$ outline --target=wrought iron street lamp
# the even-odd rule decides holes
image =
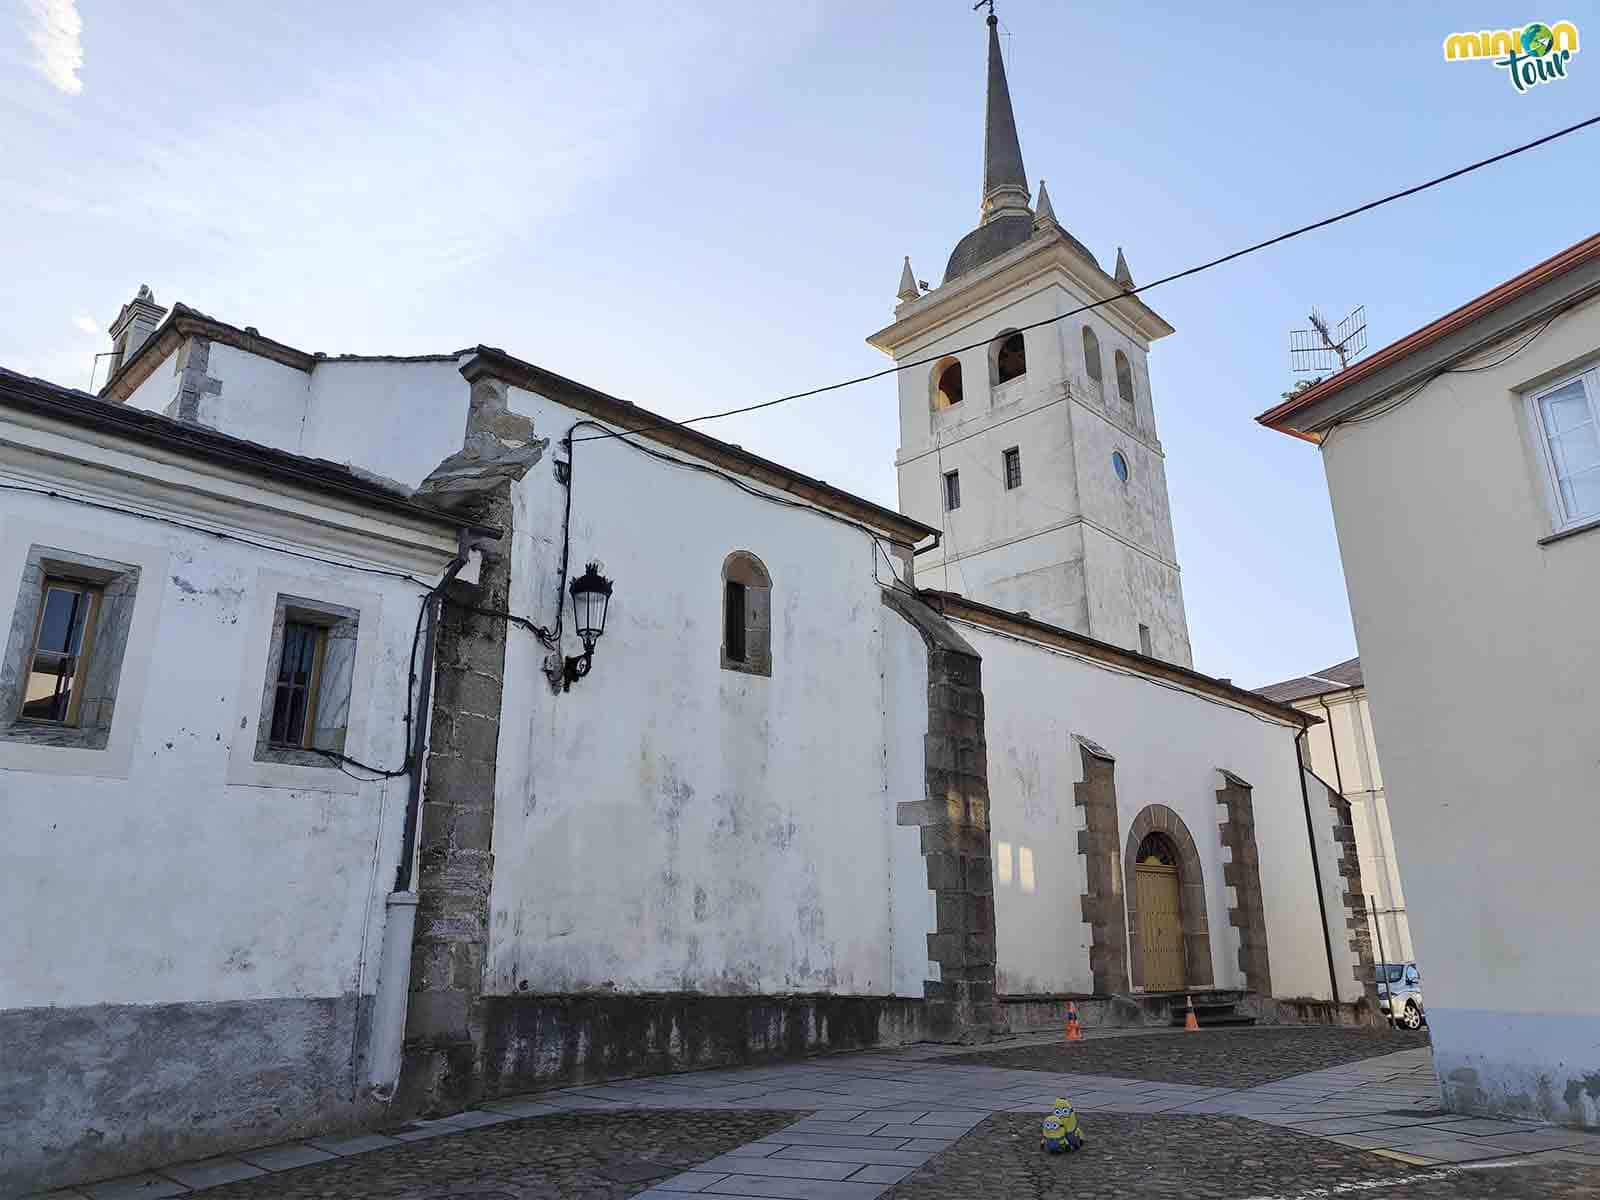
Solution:
[[[583,575],[572,581],[570,588],[575,628],[584,646],[583,655],[566,657],[563,672],[563,691],[569,691],[571,683],[584,677],[589,671],[596,642],[603,636],[613,583],[599,573],[597,562],[589,562]]]

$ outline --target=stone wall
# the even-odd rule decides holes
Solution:
[[[1129,989],[1128,942],[1121,867],[1122,846],[1119,836],[1114,758],[1101,748],[1081,738],[1078,743],[1083,765],[1083,780],[1074,786],[1074,803],[1085,810],[1085,827],[1078,831],[1078,851],[1085,863],[1086,889],[1081,898],[1082,917],[1091,927],[1090,965],[1096,994],[1109,995]]]
[[[1222,786],[1216,792],[1217,802],[1225,814],[1219,829],[1222,845],[1230,851],[1230,859],[1223,867],[1225,885],[1234,889],[1234,904],[1228,911],[1229,924],[1239,931],[1238,967],[1244,972],[1246,989],[1262,996],[1272,996],[1272,990],[1265,911],[1262,894],[1251,785],[1226,771],[1220,771]]]
[[[996,957],[987,759],[980,657],[948,623],[916,599],[887,589],[882,600],[918,629],[928,647],[928,731],[925,738],[926,794],[922,800],[900,802],[897,811],[898,824],[919,826],[929,888],[935,893],[935,932],[928,934],[928,959],[939,966],[940,980],[925,985],[930,1033],[943,1040],[985,1040],[998,1026],[994,1005]]]
[[[1341,853],[1336,865],[1338,875],[1345,882],[1344,901],[1344,925],[1348,935],[1348,947],[1358,957],[1354,973],[1373,1012],[1379,1012],[1371,932],[1350,803],[1334,789],[1324,786],[1328,804],[1334,815],[1333,838]],[[1338,929],[1339,915],[1330,911],[1328,918],[1331,929]]]
[[[405,1114],[457,1110],[483,1095],[479,1047],[483,1040],[482,984],[489,929],[489,892],[493,871],[494,796],[507,628],[505,620],[474,609],[505,610],[510,578],[511,507],[508,487],[476,504],[476,516],[505,530],[500,546],[485,551],[477,588],[456,582],[444,597],[438,625],[432,718],[429,731],[426,782],[422,799],[416,885],[418,898],[406,1032],[396,1109]]]

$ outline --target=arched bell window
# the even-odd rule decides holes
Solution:
[[[724,669],[762,676],[771,676],[771,579],[765,567],[757,557],[745,551],[736,551],[727,556],[723,565],[723,632],[720,663]]]
[[[1003,332],[992,344],[993,381],[997,386],[1024,375],[1027,370],[1025,341],[1021,332]]]
[[[1100,351],[1098,340],[1092,329],[1086,325],[1082,327],[1082,339],[1086,372],[1091,380],[1097,383],[1101,382],[1103,374]]]
[[[1130,363],[1127,357],[1121,350],[1117,350],[1114,357],[1118,391],[1123,404],[1131,410],[1135,404],[1135,396],[1133,376]]]
[[[932,407],[936,410],[948,408],[960,403],[963,398],[962,368],[960,362],[952,358],[943,360],[934,367],[931,378],[932,386]]]

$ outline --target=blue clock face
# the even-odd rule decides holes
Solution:
[[[1120,451],[1114,451],[1112,457],[1112,464],[1115,472],[1121,482],[1126,483],[1129,477],[1129,469],[1127,461]]]

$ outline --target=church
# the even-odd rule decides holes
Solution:
[[[924,291],[907,263],[892,323],[868,339],[899,363],[898,511],[485,345],[413,357],[314,354],[141,290],[112,323],[113,371],[97,396],[0,371],[0,757],[18,961],[0,977],[0,1039],[18,1052],[0,1101],[12,1119],[3,1172],[41,1189],[317,1133],[387,1126],[547,1085],[926,1040],[975,1042],[1059,1023],[1070,1000],[1091,1024],[1167,1023],[1193,1000],[1204,1021],[1360,1021],[1374,1014],[1362,887],[1347,803],[1307,769],[1301,743],[1314,717],[1193,670],[1146,355],[1172,328],[1137,297],[1122,254],[1108,274],[1030,186],[991,15],[980,223],[956,243],[940,285]]]

